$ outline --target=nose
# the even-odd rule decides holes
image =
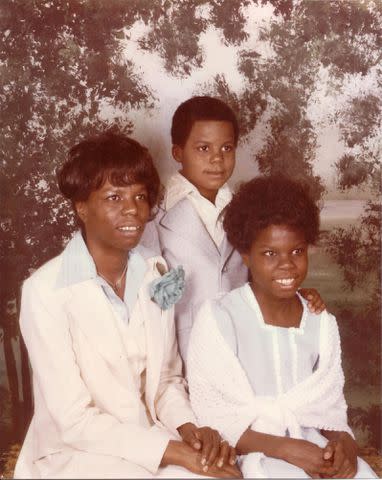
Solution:
[[[223,161],[224,157],[223,158],[223,153],[221,149],[216,149],[212,152],[211,161],[213,163],[219,163]]]
[[[123,202],[122,207],[122,211],[121,211],[123,215],[136,215],[137,213],[137,205],[134,199],[125,199]]]
[[[284,255],[280,255],[279,258],[279,264],[278,266],[279,268],[288,270],[294,267],[294,265],[293,258],[288,254]]]

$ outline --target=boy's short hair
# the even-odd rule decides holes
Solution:
[[[172,120],[171,132],[172,144],[184,147],[192,128],[193,124],[197,121],[226,121],[232,124],[234,132],[234,139],[235,145],[237,145],[239,134],[239,128],[237,119],[231,108],[221,100],[208,96],[195,96],[179,105],[174,114]]]
[[[129,185],[135,183],[141,183],[146,186],[148,193],[148,200],[151,208],[157,204],[160,186],[159,176],[147,149],[136,141],[118,132],[108,131],[82,141],[71,148],[66,161],[57,173],[59,187],[63,195],[70,200],[73,204],[79,201],[86,201],[93,190],[98,190],[108,179],[111,184],[118,186]]]
[[[229,241],[240,253],[248,253],[254,240],[259,232],[271,225],[287,225],[300,230],[304,233],[306,241],[310,244],[314,244],[317,240],[319,235],[319,209],[309,192],[308,186],[282,175],[258,176],[241,186],[226,208],[223,224]]]

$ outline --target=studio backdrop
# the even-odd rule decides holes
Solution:
[[[56,188],[55,171],[64,159],[68,148],[85,137],[114,126],[127,133],[149,148],[163,181],[178,167],[171,157],[170,126],[172,114],[179,103],[193,95],[208,94],[224,99],[239,117],[241,133],[232,188],[259,173],[282,172],[308,181],[322,209],[321,239],[310,255],[311,271],[305,285],[317,288],[331,312],[337,316],[341,333],[349,415],[360,445],[380,447],[381,350],[380,339],[380,211],[379,206],[382,108],[381,61],[382,2],[375,0],[32,0],[2,0],[0,7],[0,73],[1,182],[0,295],[0,450],[23,437],[32,410],[28,357],[19,336],[18,317],[21,283],[34,269],[59,252],[75,227],[70,208]]]

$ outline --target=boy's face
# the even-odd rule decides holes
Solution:
[[[264,299],[271,302],[277,299],[285,299],[293,297],[305,278],[307,273],[308,263],[308,245],[306,241],[304,233],[300,230],[287,225],[270,225],[259,232],[252,243],[250,251],[242,256],[244,262],[251,272],[252,282],[252,287],[256,295],[260,299]]]
[[[227,180],[231,177],[235,164],[235,153],[236,147],[234,137],[234,130],[232,124],[226,121],[202,120],[194,123],[184,146],[174,145],[172,151],[174,159],[183,165],[179,172],[192,183],[198,190],[202,196],[214,203],[218,191]]]

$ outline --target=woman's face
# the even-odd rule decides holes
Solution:
[[[242,255],[244,263],[248,266],[251,273],[252,281],[252,287],[256,295],[268,300],[285,299],[293,297],[307,275],[308,261],[307,255],[308,247],[304,234],[301,230],[285,225],[271,225],[259,232],[252,244],[249,252]]]
[[[137,246],[150,213],[147,188],[144,184],[133,184],[125,186],[115,186],[107,180],[102,187],[92,192],[87,200],[75,204],[77,212],[84,225],[88,247],[96,248],[104,252],[121,251],[126,252]]]

